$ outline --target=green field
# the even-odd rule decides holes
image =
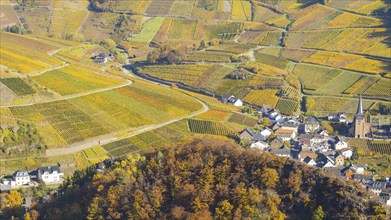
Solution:
[[[142,28],[140,33],[132,35],[129,39],[129,41],[136,42],[151,42],[154,37],[159,30],[160,26],[163,24],[164,20],[164,18],[151,18],[143,23]]]
[[[23,80],[20,78],[3,78],[5,79],[0,79],[0,83],[1,82],[4,84],[18,95],[21,96],[27,95],[31,95],[35,93],[35,90],[28,84]]]

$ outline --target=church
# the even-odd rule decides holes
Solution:
[[[353,134],[355,138],[365,138],[370,137],[370,127],[371,129],[370,123],[367,122],[363,109],[362,98],[360,94],[357,112],[354,118],[353,124],[353,128],[354,134]]]

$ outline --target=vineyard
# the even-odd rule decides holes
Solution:
[[[278,45],[279,41],[282,35],[282,32],[274,31],[248,31],[241,35],[240,36],[238,40],[241,43],[253,45],[265,45],[263,46]]]
[[[164,145],[169,145],[176,142],[180,141],[184,138],[192,135],[188,130],[187,120],[182,120],[172,124],[132,137],[113,142],[102,146],[108,151],[110,156],[117,157],[121,157],[126,155],[130,153],[139,152],[144,152],[157,147]]]
[[[191,132],[195,133],[208,134],[225,136],[234,133],[228,126],[223,123],[219,122],[209,121],[204,120],[188,119],[188,125]]]
[[[52,18],[50,27],[50,31],[53,33],[58,33],[62,34],[75,33],[82,23],[87,14],[87,10],[72,11],[74,10],[53,10]]]
[[[196,117],[196,118],[206,120],[223,121],[225,121],[230,117],[231,113],[226,111],[212,110],[210,110],[206,112],[197,116]]]
[[[96,89],[103,88],[111,86],[118,85],[125,82],[123,80],[116,78],[108,77],[101,74],[97,74],[83,69],[77,68],[75,64],[70,66],[64,67],[59,69],[47,72],[38,76],[33,77],[32,79],[44,86],[62,95],[66,95],[78,93],[85,92]]]
[[[197,25],[197,21],[180,19],[173,19],[171,25],[170,24],[169,36],[168,34],[169,39],[192,40],[194,37],[195,32]]]
[[[94,146],[96,147],[88,148],[78,153],[74,154],[74,156],[76,163],[76,167],[80,169],[83,169],[88,167],[88,166],[96,164],[105,160],[109,158],[107,155],[107,153],[103,148],[99,146]]]
[[[231,62],[231,58],[233,54],[224,52],[210,51],[206,51],[202,52],[195,52],[186,58],[185,59],[184,61],[191,62],[214,62],[218,63],[222,62],[228,63],[226,62]]]
[[[179,82],[189,85],[190,85],[195,82],[195,80],[205,72],[210,66],[211,65],[180,65],[160,66],[156,65],[154,66],[147,66],[147,67],[143,69],[143,73],[155,77],[170,81]]]
[[[145,12],[145,13],[157,16],[160,15],[168,15],[172,6],[174,2],[174,0],[158,1],[160,0],[152,0],[152,1],[149,5],[149,6]]]
[[[300,80],[303,84],[305,89],[311,90],[315,90],[319,88],[325,84],[329,82],[336,77],[342,72],[341,70],[322,67],[315,66],[311,65],[301,64],[297,64],[294,69],[293,72],[298,75]]]
[[[48,124],[56,130],[52,131],[42,128],[37,129],[46,131],[54,137],[56,132],[65,140],[67,144],[70,144],[108,133],[145,125],[153,123],[157,123],[188,114],[199,109],[201,105],[185,95],[173,90],[140,82],[131,86],[62,101],[37,104],[31,106],[15,107],[11,107],[10,110],[15,118],[39,123],[44,125]],[[62,140],[57,144],[65,144]],[[58,147],[53,144],[50,147]]]
[[[258,121],[256,118],[250,117],[247,115],[237,113],[233,113],[231,117],[229,118],[229,122],[231,122],[247,126],[248,127],[255,127],[257,125]]]
[[[240,54],[247,53],[252,47],[252,46],[244,44],[230,43],[224,43],[217,45],[210,48],[207,48],[207,51],[214,51],[225,52],[229,53]]]
[[[281,69],[285,70],[289,62],[287,59],[285,59],[270,55],[261,53],[255,53],[255,57],[257,62],[275,67]]]
[[[233,20],[246,21],[250,21],[251,19],[251,3],[247,1],[243,0],[233,0],[235,1],[231,1],[232,5],[232,10],[231,19]]]
[[[277,90],[271,90],[267,89],[265,90],[251,90],[243,99],[245,102],[258,106],[268,105],[273,108],[275,107],[278,101],[278,96],[277,98],[276,93],[279,91]]]
[[[289,99],[280,98],[277,103],[276,108],[277,109],[283,114],[286,115],[294,115],[294,114],[297,110],[299,106],[299,102],[297,100],[293,100]]]
[[[203,88],[209,91],[216,91],[219,86],[224,83],[224,79],[228,73],[232,72],[235,69],[227,65],[223,65],[215,64],[208,69],[201,75],[197,78],[197,79],[192,85],[193,87],[198,88]]]
[[[358,147],[359,149],[359,153],[363,154],[361,155],[366,155],[370,153],[371,152],[383,154],[387,154],[391,155],[391,142],[389,141],[380,141],[364,139],[350,139],[348,143],[350,147]]]
[[[1,55],[0,58],[1,64],[25,74],[34,73],[40,70],[48,69],[49,67],[54,66],[60,65],[62,62],[59,60],[48,55],[48,51],[49,52],[53,50],[60,49],[58,47],[48,44],[42,42],[31,38],[25,37],[18,35],[2,32],[0,40],[0,51]]]
[[[4,84],[18,95],[20,96],[31,95],[35,93],[35,90],[28,84],[23,80],[20,78],[2,78],[4,79],[0,79],[0,82]]]

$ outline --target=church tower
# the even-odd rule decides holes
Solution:
[[[362,98],[360,94],[359,99],[359,100],[357,112],[355,116],[354,123],[354,134],[355,138],[362,138],[366,137],[366,126],[363,109],[362,104]]]

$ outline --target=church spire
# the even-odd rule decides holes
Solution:
[[[362,101],[362,97],[360,93],[359,98],[359,100],[357,114],[363,115],[363,110]]]

